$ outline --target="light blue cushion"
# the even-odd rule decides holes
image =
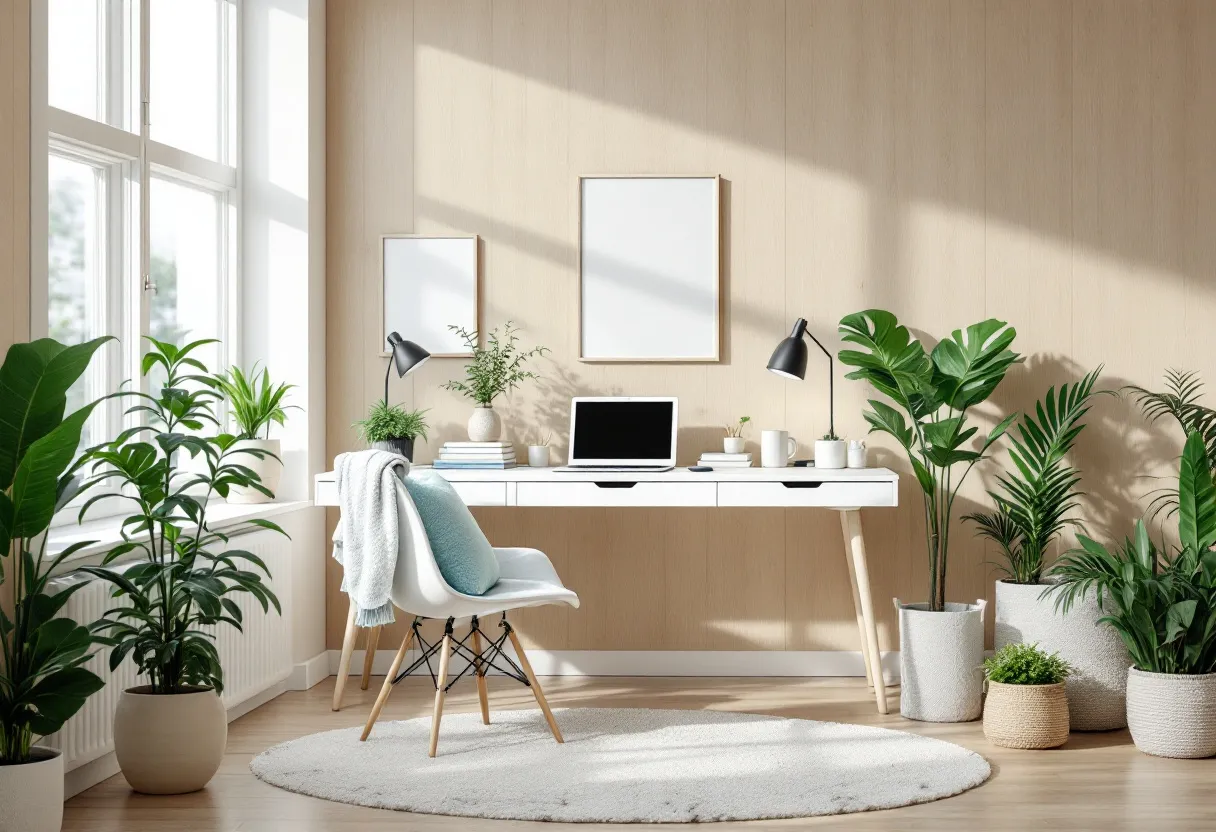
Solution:
[[[433,470],[410,470],[404,482],[420,516],[439,568],[446,582],[458,592],[469,595],[482,595],[494,586],[500,577],[498,561],[490,544],[471,513],[451,485]]]

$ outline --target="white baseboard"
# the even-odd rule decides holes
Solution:
[[[527,652],[534,670],[540,676],[632,676],[717,677],[860,677],[865,675],[860,651],[555,651],[532,649]],[[890,651],[881,654],[885,684],[896,685],[899,681],[899,651]],[[396,650],[378,650],[373,660],[373,674],[387,674]],[[361,649],[352,652],[349,675],[361,675],[365,653]],[[330,674],[338,673],[341,650],[329,650]],[[419,654],[412,649],[405,663],[412,662]]]
[[[329,651],[323,651],[304,662],[295,664],[287,681],[287,689],[295,691],[306,691],[334,673],[330,669]]]

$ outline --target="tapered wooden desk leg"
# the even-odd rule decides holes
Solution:
[[[370,714],[361,737],[361,741],[365,741],[368,737],[391,693],[393,686],[393,681],[396,676],[412,642],[414,632],[412,625],[408,630],[386,676],[384,683]]]
[[[559,743],[564,743],[564,739],[550,709],[541,687],[533,671],[514,629],[509,630],[509,636],[520,665],[529,681],[534,696],[541,709],[555,739]]]
[[[483,724],[490,725],[490,716],[488,698],[487,681],[480,661],[476,661],[474,672],[480,703]],[[472,634],[472,648],[475,654],[481,656],[482,644],[479,634],[475,629]]]
[[[855,566],[849,547],[850,531],[845,512],[840,512],[840,517],[843,537],[846,548],[846,558],[861,648],[861,654],[867,685],[873,688],[873,674],[871,668],[871,658],[869,653],[868,640],[860,599]]]
[[[430,743],[428,755],[432,758],[436,756],[439,733],[445,695],[449,661],[451,650],[451,636],[448,632],[443,638],[436,687]]]
[[[337,712],[341,708],[344,689],[349,671],[349,667],[358,629],[355,623],[357,611],[357,605],[351,600],[349,608],[340,662],[335,685],[332,710]]]
[[[361,681],[361,690],[368,690],[372,670],[382,626],[377,625],[368,630],[365,648],[365,654],[363,671]]]
[[[856,582],[865,630],[865,644],[868,649],[868,657],[878,710],[879,714],[888,714],[888,708],[877,634],[876,620],[874,615],[865,549],[859,512],[855,510],[842,511],[842,527],[845,533],[846,556],[850,557],[856,574]]]

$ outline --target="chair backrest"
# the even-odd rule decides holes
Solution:
[[[453,605],[462,602],[465,598],[446,583],[436,561],[423,523],[411,496],[403,483],[398,480],[396,487],[399,528],[399,545],[391,598],[398,608],[410,614],[431,618],[448,618]]]

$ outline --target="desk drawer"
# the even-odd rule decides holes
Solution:
[[[713,482],[694,483],[690,482],[637,482],[617,481],[607,482],[573,481],[569,482],[520,482],[517,487],[517,505],[522,506],[637,506],[641,507],[684,506],[714,506],[716,502],[716,488]]]
[[[507,506],[506,494],[508,485],[504,482],[451,482],[452,487],[468,506]]]
[[[795,506],[844,507],[897,506],[896,484],[892,482],[824,482],[794,481],[790,482],[722,482],[718,484],[717,505],[722,506]]]

